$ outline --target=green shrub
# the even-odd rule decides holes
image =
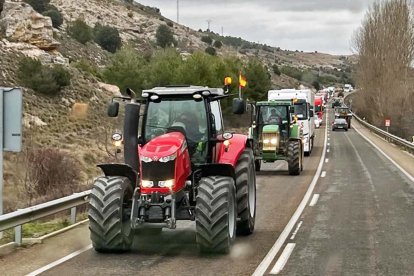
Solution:
[[[82,20],[81,19],[77,19],[69,25],[68,30],[68,34],[73,38],[79,42],[83,44],[85,44],[93,39],[93,29]]]
[[[157,28],[156,35],[156,39],[157,45],[158,45],[163,48],[165,48],[171,46],[173,43],[174,45],[174,38],[172,30],[166,25],[161,25]]]
[[[217,40],[216,40],[213,45],[214,47],[220,49],[222,47],[223,43],[221,41]]]
[[[82,71],[86,73],[88,73],[94,76],[98,76],[98,68],[86,59],[82,59],[84,58],[81,59],[73,64],[75,68],[77,68]]]
[[[209,36],[203,36],[201,39],[201,41],[207,43],[209,45],[211,45],[213,41],[213,39]]]
[[[281,75],[281,73],[278,66],[275,64],[273,64],[272,67],[274,73],[279,76]]]
[[[114,53],[121,47],[122,43],[118,30],[116,28],[108,26],[103,26],[99,24],[97,24],[94,29],[95,38],[95,42],[101,46],[104,49],[112,53]]]
[[[216,54],[216,49],[212,47],[207,47],[205,50],[206,53],[210,55],[215,56]]]
[[[44,12],[43,13],[44,16],[47,16],[51,18],[53,27],[55,28],[59,28],[62,25],[63,21],[63,17],[61,13],[56,9],[51,9]]]
[[[18,77],[23,86],[30,88],[40,93],[50,95],[54,95],[60,92],[61,88],[70,84],[70,79],[71,77],[68,71],[61,65],[47,66],[42,65],[39,61],[31,58],[25,57],[20,60],[18,72]]]
[[[49,9],[48,8],[50,0],[24,0],[26,3],[33,7],[33,9],[39,13],[42,13]]]
[[[167,22],[167,26],[172,27],[174,26],[173,22],[169,21]]]
[[[301,81],[303,72],[299,69],[295,67],[289,66],[283,66],[280,71],[284,74],[296,79],[300,81]]]

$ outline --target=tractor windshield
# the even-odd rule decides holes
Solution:
[[[204,101],[197,102],[192,99],[165,99],[160,102],[150,102],[148,106],[146,123],[145,126],[145,139],[148,141],[155,137],[166,133],[170,127],[182,128],[185,132],[187,139],[194,141],[197,141],[201,139],[207,139],[207,121]]]
[[[288,121],[288,112],[286,106],[272,106],[268,105],[270,106],[260,106],[260,110],[258,114],[258,124],[262,125],[269,124],[277,124],[279,125]]]

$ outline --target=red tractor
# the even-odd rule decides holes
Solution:
[[[176,87],[158,87],[143,91],[139,101],[131,89],[127,90],[128,97],[117,97],[128,101],[125,107],[124,128],[123,133],[117,132],[112,137],[114,141],[123,141],[124,151],[124,164],[104,164],[98,165],[105,175],[96,179],[91,193],[89,206],[90,234],[93,246],[97,252],[116,252],[130,250],[134,236],[150,232],[152,236],[161,232],[163,228],[175,229],[177,220],[191,220],[196,222],[196,241],[201,251],[228,253],[236,235],[249,235],[254,231],[256,211],[256,185],[254,159],[250,140],[244,135],[224,132],[220,100],[228,96],[226,89],[197,86],[180,86]],[[246,106],[242,99],[233,99],[233,113],[242,114]],[[118,114],[119,102],[114,98],[108,108],[108,115],[115,118]]]

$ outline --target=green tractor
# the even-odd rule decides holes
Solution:
[[[294,102],[287,100],[272,101],[258,102],[252,106],[251,112],[252,114],[252,123],[249,131],[249,135],[252,140],[254,145],[255,165],[256,171],[260,171],[261,166],[261,162],[274,162],[278,160],[285,160],[288,164],[288,170],[290,175],[299,175],[303,168],[304,147],[303,144],[303,134],[295,115]]]

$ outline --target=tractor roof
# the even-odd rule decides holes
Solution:
[[[203,86],[193,86],[187,85],[189,86],[176,86],[156,87],[151,89],[145,90],[142,91],[142,97],[149,96],[144,94],[146,93],[150,95],[155,94],[159,96],[167,96],[171,95],[172,96],[193,95],[199,93],[205,92],[205,91],[210,93],[211,94],[205,93],[207,94],[202,96],[220,96],[225,95],[224,90],[221,88],[211,88]]]

